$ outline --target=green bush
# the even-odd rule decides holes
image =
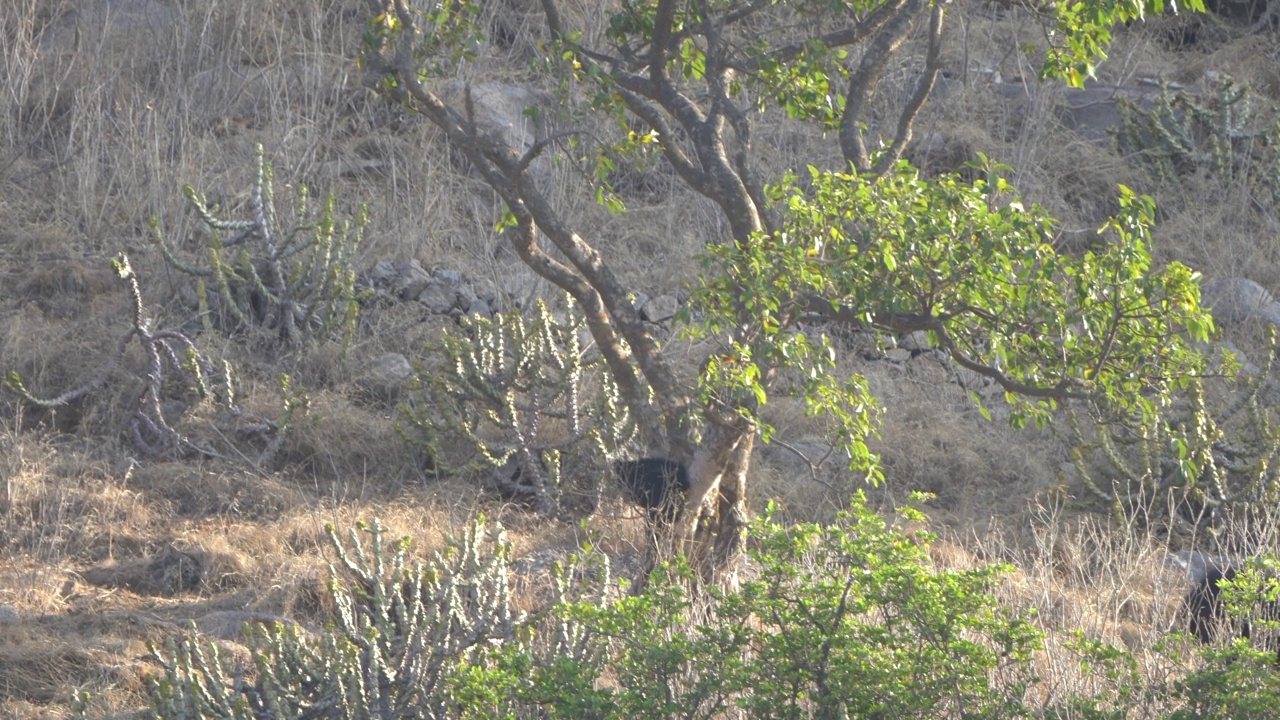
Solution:
[[[1021,698],[1033,678],[1028,661],[1040,638],[1024,620],[998,606],[988,591],[1004,568],[934,571],[925,551],[929,537],[892,528],[856,499],[850,512],[833,525],[785,526],[767,517],[750,527],[751,577],[730,591],[695,587],[688,565],[680,560],[656,571],[644,595],[605,597],[610,585],[606,561],[556,566],[554,600],[543,612],[526,617],[512,610],[508,586],[510,552],[499,527],[475,523],[463,539],[425,565],[409,567],[406,541],[387,543],[378,524],[365,529],[372,543],[366,551],[354,533],[347,548],[332,535],[343,564],[330,585],[339,613],[322,635],[309,638],[283,627],[249,635],[254,667],[234,668],[199,639],[175,643],[160,657],[166,672],[152,681],[153,713],[162,720],[207,717],[528,718],[669,718],[766,717],[1005,718],[1029,716]]]

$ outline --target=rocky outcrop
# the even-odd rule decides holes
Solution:
[[[1225,278],[1202,283],[1202,304],[1211,309],[1215,321],[1220,325],[1230,325],[1253,321],[1260,321],[1280,328],[1280,304],[1274,298],[1269,291],[1254,281],[1243,278]]]
[[[415,258],[395,262],[387,260],[377,262],[357,283],[357,290],[371,290],[376,298],[392,302],[417,302],[433,314],[454,316],[477,315],[488,317],[505,308],[495,292],[490,291],[478,292],[472,282],[461,272],[452,270],[436,270],[428,273]]]

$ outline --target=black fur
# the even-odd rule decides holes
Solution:
[[[665,458],[643,458],[638,460],[620,460],[613,464],[613,474],[628,492],[635,503],[647,509],[652,520],[670,522],[677,514],[684,495],[691,488],[688,472],[684,465]]]
[[[1222,590],[1220,584],[1223,580],[1232,581],[1236,576],[1235,567],[1222,568],[1210,565],[1206,567],[1203,579],[1193,586],[1186,599],[1189,612],[1189,629],[1202,643],[1210,643],[1214,638],[1218,626],[1225,614],[1221,596]],[[1241,629],[1241,637],[1249,638],[1250,629],[1247,623]]]
[[[1237,567],[1233,565],[1219,566],[1210,564],[1205,567],[1204,576],[1192,588],[1186,598],[1189,615],[1189,631],[1203,643],[1211,643],[1223,628],[1237,638],[1252,639],[1253,629],[1248,621],[1236,622],[1228,619],[1223,604],[1221,583],[1234,581],[1237,576]],[[1276,603],[1266,602],[1257,611],[1263,618],[1274,618],[1280,615],[1280,609]],[[1263,632],[1259,641],[1269,650],[1274,646],[1275,638],[1268,637],[1275,633]],[[1280,668],[1280,648],[1276,648],[1276,665]]]

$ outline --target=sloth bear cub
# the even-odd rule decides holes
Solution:
[[[1204,569],[1203,577],[1196,582],[1186,597],[1186,603],[1189,613],[1189,629],[1203,644],[1212,642],[1219,627],[1227,617],[1223,604],[1221,583],[1233,581],[1237,578],[1237,567],[1231,564],[1221,565],[1210,563]],[[1228,628],[1236,638],[1251,639],[1253,628],[1248,621],[1231,624]],[[1263,602],[1258,612],[1263,618],[1274,619],[1280,616],[1280,609],[1275,602]],[[1270,651],[1275,643],[1275,638],[1264,637],[1264,647]],[[1280,668],[1280,648],[1277,648],[1276,665]],[[1275,633],[1263,633],[1265,637]]]
[[[690,487],[688,472],[684,465],[665,458],[643,458],[638,460],[620,460],[613,463],[613,474],[629,493],[634,502],[648,510],[651,521],[669,523],[674,520],[684,496]]]

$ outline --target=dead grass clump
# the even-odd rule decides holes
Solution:
[[[386,497],[400,491],[415,475],[413,456],[395,430],[395,419],[386,412],[374,412],[354,404],[344,397],[330,392],[321,391],[310,395],[311,407],[308,417],[299,418],[289,433],[279,461],[296,469],[300,477],[310,477],[322,484],[323,492],[339,498],[363,498]]]
[[[197,545],[184,542],[175,542],[153,557],[116,562],[86,570],[80,574],[87,583],[101,587],[127,589],[139,595],[169,597],[195,593],[209,593],[228,590],[245,585],[253,571],[254,561],[226,545],[214,539]]]
[[[1155,648],[1171,632],[1186,627],[1182,601],[1187,589],[1185,576],[1165,570],[1166,545],[1134,528],[1118,528],[1092,515],[1074,515],[1064,510],[1062,493],[1042,495],[1043,504],[1033,505],[1024,525],[1006,526],[1003,530],[976,537],[972,544],[986,557],[1013,564],[1017,569],[997,590],[997,597],[1008,606],[1033,613],[1028,617],[1045,635],[1045,650],[1035,659],[1042,681],[1039,692],[1096,694],[1101,675],[1083,670],[1075,644],[1077,631],[1086,639],[1127,649],[1136,661],[1138,674],[1145,682],[1163,683],[1171,671],[1168,658]]]
[[[319,627],[331,619],[336,611],[336,606],[329,590],[327,570],[316,569],[310,573],[299,575],[286,585],[281,604],[286,615],[305,625]]]
[[[132,685],[139,691],[143,689],[140,677],[126,669],[113,665],[111,659],[80,644],[68,641],[31,624],[0,624],[0,698],[16,700],[24,701],[37,705],[69,702],[71,688],[76,686],[126,683]]]
[[[0,519],[4,550],[12,555],[29,554],[53,563],[68,561],[98,561],[115,553],[137,551],[147,546],[150,535],[163,525],[164,514],[142,500],[138,493],[101,478],[72,478],[48,474],[24,474],[9,483],[10,500],[6,511]]]
[[[181,462],[169,462],[139,466],[133,473],[130,485],[134,490],[144,495],[147,503],[166,508],[174,516],[192,519],[219,517],[263,521],[277,520],[290,510],[307,502],[307,494],[276,476],[249,472],[239,467],[204,467]]]

